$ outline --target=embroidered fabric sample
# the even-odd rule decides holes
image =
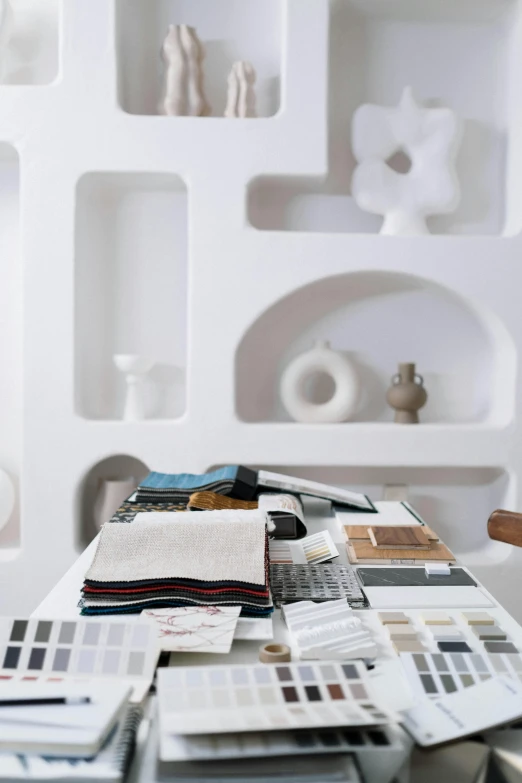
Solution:
[[[157,628],[160,647],[164,651],[180,651],[227,654],[231,648],[240,611],[240,606],[203,606],[197,607],[164,608],[144,611],[141,616],[152,620]]]

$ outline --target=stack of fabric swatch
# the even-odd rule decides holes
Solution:
[[[254,499],[257,489],[257,473],[242,466],[229,466],[210,473],[200,475],[188,474],[168,474],[152,472],[142,481],[138,488],[136,499],[138,503],[182,503],[187,504],[191,495],[196,492],[209,491],[237,499],[250,500]]]
[[[85,577],[81,606],[83,615],[136,612],[155,607],[205,605],[240,605],[242,615],[260,617],[269,615],[273,610],[268,581],[268,543],[266,514],[256,510],[225,510],[178,513],[139,513],[131,524],[106,524],[102,529],[94,560]]]

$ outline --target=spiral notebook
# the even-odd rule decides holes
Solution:
[[[135,705],[130,705],[97,755],[89,759],[55,758],[14,754],[2,754],[0,768],[0,781],[26,780],[37,781],[58,781],[62,783],[82,783],[89,781],[96,781],[96,783],[119,783],[124,780],[134,754],[136,743],[136,737],[143,715],[142,709]]]

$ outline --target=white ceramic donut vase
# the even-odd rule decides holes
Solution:
[[[302,354],[292,361],[285,370],[281,378],[280,389],[281,400],[287,412],[294,420],[304,423],[332,423],[347,421],[356,411],[360,394],[360,385],[357,373],[345,355],[331,349],[328,342],[317,341],[313,349]],[[335,384],[335,390],[331,399],[323,403],[314,403],[307,398],[305,392],[306,381],[313,375],[319,373],[330,375]]]

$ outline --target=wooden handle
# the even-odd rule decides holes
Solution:
[[[496,510],[490,515],[487,526],[489,537],[494,540],[501,541],[518,547],[522,547],[522,513],[513,512],[504,510]]]

